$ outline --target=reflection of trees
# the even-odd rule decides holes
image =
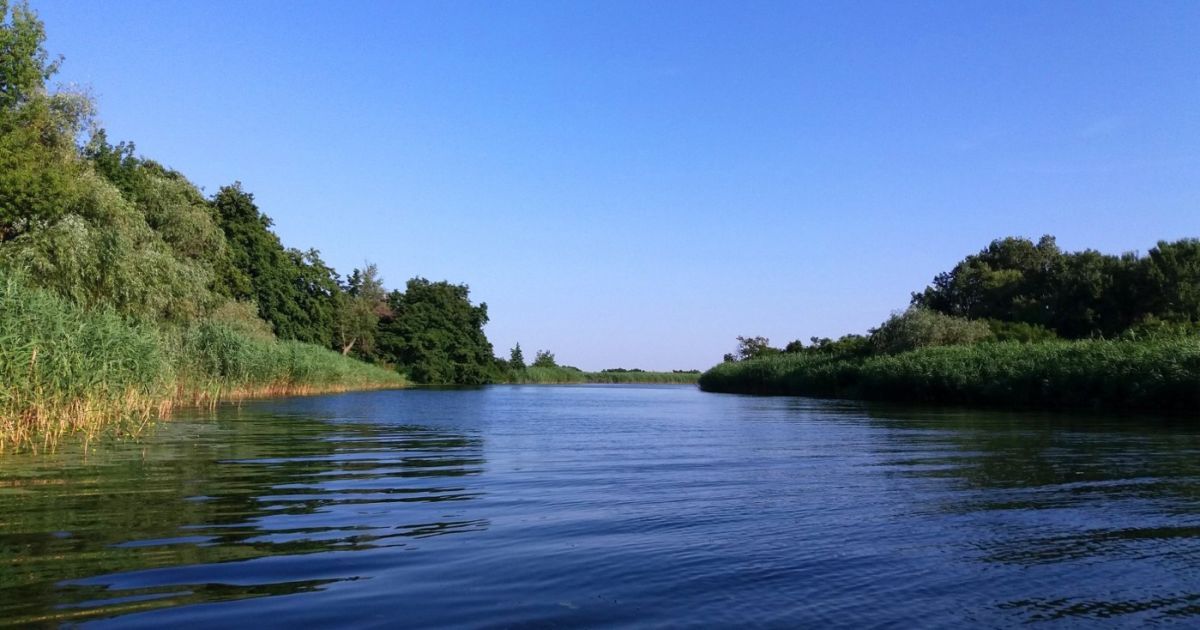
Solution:
[[[447,517],[452,502],[468,502],[480,496],[469,481],[481,469],[483,448],[480,437],[424,427],[326,421],[295,416],[273,417],[229,410],[216,422],[178,420],[164,425],[146,444],[117,444],[94,450],[85,458],[68,451],[52,457],[8,458],[0,463],[0,615],[9,620],[76,620],[188,603],[290,593],[320,588],[330,580],[274,579],[222,582],[226,569],[292,555],[403,547],[418,538],[483,530],[487,521]],[[185,580],[142,577],[169,566]]]
[[[1089,415],[947,411],[870,406],[871,425],[885,429],[886,443],[879,451],[881,469],[891,476],[944,483],[905,485],[913,503],[907,508],[916,521],[943,529],[950,558],[983,568],[997,585],[997,606],[1027,620],[1104,617],[1133,614],[1162,619],[1200,614],[1200,596],[1195,583],[1175,582],[1176,576],[1193,574],[1200,561],[1200,430],[1177,420]]]
[[[1112,416],[922,409],[873,406],[867,408],[873,425],[891,429],[889,463],[895,465],[898,474],[956,479],[964,489],[1012,490],[1027,506],[1038,507],[1041,500],[1062,501],[1063,496],[1053,497],[1030,490],[1065,490],[1078,497],[1091,494],[1124,496],[1133,484],[1158,496],[1164,491],[1181,492],[1192,499],[1200,495],[1200,489],[1190,482],[1200,474],[1200,461],[1193,454],[1200,441],[1200,433],[1174,420]],[[1004,492],[989,492],[987,501],[963,507],[969,510],[1008,507]],[[1146,479],[1157,480],[1147,487]]]

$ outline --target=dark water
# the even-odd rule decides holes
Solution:
[[[848,403],[703,394],[690,387],[589,386],[369,393],[257,403],[162,425],[144,440],[49,456],[0,459],[0,623],[21,624],[85,623],[118,627],[436,626],[481,627],[669,626],[912,627],[1010,626],[1023,623],[1200,626],[1200,432],[1192,422],[877,408]]]

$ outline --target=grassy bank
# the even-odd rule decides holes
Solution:
[[[707,371],[699,380],[701,389],[713,392],[770,394],[1019,407],[1096,407],[1200,414],[1200,338],[1151,341],[1060,341],[1037,343],[992,343],[924,348],[899,354],[850,359],[818,354],[784,354],[721,364]]]
[[[679,372],[658,372],[636,371],[614,372],[587,372],[567,367],[529,367],[522,370],[508,373],[507,382],[518,384],[564,384],[587,383],[636,384],[695,384],[701,376],[697,373]]]
[[[401,376],[312,345],[254,337],[211,321],[175,331],[131,323],[107,309],[86,310],[43,290],[29,288],[12,276],[0,276],[0,451],[22,448],[49,448],[65,436],[75,434],[91,437],[111,429],[136,427],[169,413],[175,405],[211,404],[218,401],[265,395],[301,394],[402,386]]]

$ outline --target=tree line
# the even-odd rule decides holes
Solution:
[[[808,344],[796,339],[782,348],[772,347],[766,337],[741,335],[735,352],[724,355],[726,363],[776,354],[816,353],[852,357],[900,353],[924,347],[969,344],[987,341],[1039,342],[1060,339],[1158,339],[1200,336],[1200,239],[1192,238],[1158,242],[1145,256],[1130,252],[1112,256],[1090,249],[1070,253],[1060,249],[1053,235],[1034,240],[1014,236],[995,240],[984,249],[961,260],[952,270],[938,274],[924,290],[913,293],[908,309],[891,317],[865,334],[847,334],[837,340],[813,337]]]
[[[1200,405],[1200,240],[1161,241],[1143,257],[1136,254],[1108,255],[1091,250],[1064,253],[1049,235],[1035,242],[1021,238],[1002,238],[936,277],[926,289],[912,295],[910,306],[863,334],[849,334],[837,339],[812,338],[808,344],[795,340],[778,349],[763,337],[738,337],[738,349],[700,377],[699,384],[704,391],[1043,408],[1131,409],[1196,416]]]
[[[0,270],[85,308],[110,308],[129,321],[182,329],[200,322],[216,322],[247,335],[305,342],[371,362],[396,367],[418,382],[480,383],[489,380],[496,360],[482,328],[488,321],[487,304],[472,304],[467,285],[414,277],[401,289],[387,290],[374,264],[342,275],[324,261],[318,250],[286,247],[272,230],[273,220],[258,207],[252,194],[236,181],[207,196],[180,172],[138,154],[132,141],[113,144],[94,119],[95,105],[85,94],[47,86],[62,61],[46,53],[44,25],[26,3],[0,0]]]

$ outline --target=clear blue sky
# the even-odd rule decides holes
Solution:
[[[488,2],[100,2],[33,0],[49,31],[47,48],[66,57],[59,80],[91,87],[110,138],[135,140],[140,152],[182,171],[208,191],[239,179],[272,218],[286,246],[315,247],[344,274],[371,259],[392,287],[415,275],[467,283],[491,311],[487,332],[500,355],[519,340],[529,356],[540,347],[579,367],[707,368],[732,349],[737,334],[766,335],[774,342],[863,331],[907,303],[911,292],[997,236],[1055,234],[1066,249],[1147,250],[1158,240],[1200,235],[1200,2]]]

